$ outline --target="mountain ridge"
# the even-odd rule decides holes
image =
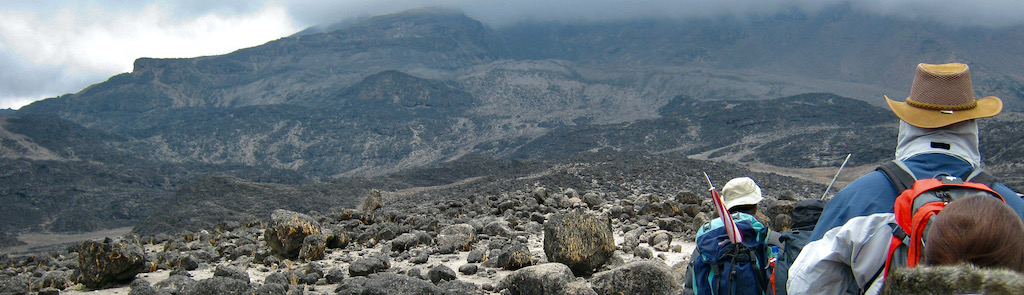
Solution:
[[[349,189],[369,190],[358,182],[394,188],[416,187],[410,179],[388,185],[391,176],[477,155],[501,160],[550,162],[615,152],[702,158],[729,163],[755,163],[795,169],[818,169],[836,166],[848,153],[857,153],[850,165],[867,166],[890,158],[897,119],[883,106],[881,96],[900,97],[909,87],[915,63],[922,61],[966,61],[974,68],[976,92],[1002,97],[1008,114],[1024,105],[1024,80],[1014,71],[1024,58],[1009,53],[1024,51],[1024,45],[999,38],[1024,34],[1024,27],[987,30],[947,27],[860,15],[839,9],[812,16],[785,14],[743,22],[723,20],[653,20],[582,24],[560,23],[526,23],[493,29],[459,12],[416,11],[386,15],[338,26],[336,30],[298,34],[223,55],[183,59],[138,58],[133,72],[121,74],[76,93],[36,102],[4,116],[0,164],[9,168],[1,198],[23,215],[0,226],[8,232],[22,229],[76,231],[132,224],[192,184],[223,192],[209,183],[261,187],[253,198],[296,197],[297,187],[350,179]],[[1024,156],[1015,148],[1018,117],[1003,115],[1000,120],[983,123],[984,147],[991,170],[1012,175]],[[320,203],[328,194],[310,193],[311,203],[346,207],[360,194],[346,194],[343,199]],[[13,121],[32,122],[15,131],[8,124]],[[1019,189],[1024,181],[1007,176],[1008,183]],[[430,173],[413,172],[428,180]],[[76,229],[73,220],[84,220]]]

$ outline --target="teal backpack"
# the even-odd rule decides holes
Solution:
[[[701,226],[696,238],[698,255],[691,262],[693,266],[692,286],[695,294],[717,295],[722,294],[741,294],[762,295],[767,294],[769,287],[769,258],[770,248],[765,242],[768,233],[765,226],[748,214],[742,213],[732,215],[743,237],[743,243],[737,244],[731,243],[720,218]]]

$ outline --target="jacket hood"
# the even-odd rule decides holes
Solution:
[[[891,270],[885,279],[882,294],[1019,294],[1024,288],[1024,274],[1005,269],[979,268],[969,264],[960,264],[947,266],[922,266],[914,268],[899,268]]]

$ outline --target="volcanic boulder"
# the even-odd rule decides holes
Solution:
[[[576,210],[563,214],[557,214],[544,224],[544,232],[543,247],[548,261],[564,263],[571,268],[574,274],[580,275],[592,273],[595,269],[601,266],[609,260],[616,248],[610,220],[606,217],[596,215],[588,211]]]
[[[535,264],[533,257],[529,249],[526,245],[519,242],[512,242],[502,247],[501,252],[496,259],[497,265],[507,270],[515,270]]]
[[[508,290],[510,294],[562,294],[566,285],[576,279],[570,268],[564,264],[558,263],[546,263],[522,268],[509,275],[501,282],[502,286]]]
[[[673,277],[672,273],[664,263],[649,261],[640,261],[627,264],[618,268],[595,274],[591,280],[593,289],[599,294],[679,294],[680,289]]]
[[[311,217],[307,215],[282,209],[278,209],[271,214],[272,223],[265,231],[264,238],[270,248],[277,254],[287,258],[297,258],[304,241],[307,236],[321,234],[321,227],[319,223]]]
[[[88,241],[81,243],[78,250],[79,256],[78,260],[79,264],[77,275],[80,283],[91,288],[100,287],[109,283],[124,282],[133,278],[146,269],[147,261],[143,248],[139,245],[125,241],[112,241],[108,239],[102,242]]]
[[[326,247],[327,239],[324,235],[318,234],[313,234],[311,235],[307,235],[304,239],[298,254],[298,259],[305,261],[313,261],[323,259],[326,253]]]
[[[472,246],[476,239],[474,228],[468,224],[454,224],[456,225],[447,226],[439,232],[437,239],[438,248],[441,253],[446,254],[454,253],[456,251],[467,251],[472,250]]]

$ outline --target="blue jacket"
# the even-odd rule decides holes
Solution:
[[[841,226],[854,217],[870,215],[876,213],[892,213],[894,209],[894,202],[899,195],[894,186],[882,172],[874,171],[857,179],[836,194],[826,205],[815,227],[811,240],[818,240],[830,229]],[[969,163],[958,158],[943,154],[921,154],[903,161],[918,179],[933,178],[939,175],[947,174],[964,178],[973,170]],[[992,188],[1003,197],[1008,205],[1024,220],[1024,200],[1008,187],[1002,183],[998,183]]]

